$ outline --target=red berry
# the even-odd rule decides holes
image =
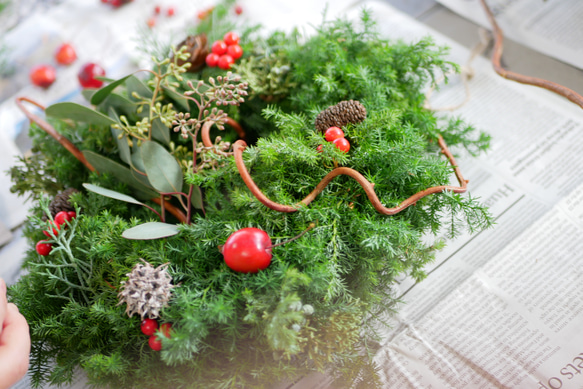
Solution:
[[[105,76],[105,72],[102,67],[97,64],[93,63],[86,63],[81,69],[78,74],[78,78],[80,83],[83,88],[99,88],[103,85],[103,81],[94,78],[100,76]]]
[[[223,54],[225,55],[221,55],[218,62],[218,67],[224,70],[228,70],[234,62],[234,58],[227,54]]]
[[[50,253],[52,249],[52,244],[47,242],[46,240],[42,240],[37,242],[35,247],[38,254],[44,256],[48,256]]]
[[[50,229],[51,227],[54,236],[56,236],[58,234],[60,225],[58,225],[53,221],[49,221]],[[45,230],[43,233],[44,235],[50,238],[52,238],[50,232]]]
[[[214,53],[210,53],[206,56],[205,60],[206,64],[210,67],[215,67],[219,64],[218,63],[220,56]]]
[[[338,138],[333,141],[333,143],[336,147],[337,148],[345,153],[349,151],[350,147],[350,144],[348,140],[345,139],[347,138]]]
[[[335,126],[328,128],[325,132],[325,138],[328,142],[332,142],[337,139],[345,137],[344,136],[344,132],[338,127],[333,127]]]
[[[65,43],[60,46],[55,53],[55,59],[59,64],[64,65],[68,65],[74,62],[77,58],[76,52],[71,44]]]
[[[77,218],[76,217],[77,215],[75,211],[68,211],[67,213],[71,219]]]
[[[236,5],[234,10],[237,15],[241,15],[243,11],[243,9],[240,5]]]
[[[159,15],[161,11],[161,7],[158,5],[154,7],[154,14],[158,15],[158,13]]]
[[[74,218],[70,216],[67,211],[59,211],[55,216],[54,221],[56,225],[60,228],[63,224],[65,224],[73,219]]]
[[[166,338],[170,338],[171,331],[172,327],[171,323],[163,323],[160,327],[160,331]]]
[[[213,43],[211,47],[211,51],[219,56],[225,54],[227,50],[227,46],[226,43],[220,40],[218,40]]]
[[[231,56],[234,60],[236,60],[240,58],[243,54],[243,52],[242,47],[237,44],[233,44],[235,45],[229,45],[227,48],[227,55]]]
[[[230,45],[234,45],[238,44],[240,39],[238,35],[234,32],[230,31],[232,32],[228,32],[224,35],[223,40],[228,46]]]
[[[150,29],[154,27],[155,27],[156,23],[156,19],[154,17],[150,17],[150,19],[149,17],[146,23],[147,25]]]
[[[152,349],[155,351],[160,351],[162,348],[162,344],[155,334],[150,336],[148,343],[151,349]]]
[[[316,150],[321,153],[323,149],[323,145],[319,144],[321,145],[318,145]]]
[[[34,67],[30,73],[30,79],[33,84],[40,87],[44,88],[48,88],[56,79],[56,72],[53,66],[47,65],[41,65]]]
[[[156,320],[148,318],[149,319],[144,319],[141,323],[141,330],[145,335],[149,336],[154,335],[156,331],[158,328],[158,324]]]
[[[244,228],[235,232],[229,236],[222,249],[222,252],[226,265],[235,271],[245,273],[255,273],[268,267],[272,258],[271,246],[272,246],[271,240],[266,232],[257,228]]]
[[[167,16],[170,17],[174,16],[175,12],[175,9],[173,7],[169,7],[167,10]]]
[[[115,8],[119,8],[120,7],[124,4],[122,0],[110,0],[110,4]]]

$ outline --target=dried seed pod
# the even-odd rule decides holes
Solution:
[[[177,64],[181,66],[186,63],[190,63],[192,65],[188,68],[188,72],[195,72],[199,70],[205,63],[205,59],[208,53],[207,40],[206,34],[202,33],[194,36],[189,36],[183,41],[177,45],[177,48],[181,48],[182,46],[186,46],[187,48],[186,52],[190,54],[189,58],[185,61],[178,59]]]
[[[69,188],[57,194],[49,204],[49,210],[53,218],[54,218],[57,213],[63,211],[69,212],[70,211],[75,211],[74,207],[69,201],[69,197],[74,193],[80,192],[74,188]]]
[[[155,268],[143,259],[143,264],[139,263],[135,265],[131,272],[127,274],[129,280],[121,282],[122,286],[118,296],[120,300],[118,305],[125,303],[127,304],[126,312],[131,318],[135,312],[143,318],[147,318],[154,319],[158,317],[161,308],[168,305],[168,302],[171,296],[171,289],[175,286],[171,284],[172,280],[166,269],[169,264],[164,264]]]
[[[347,101],[342,101],[335,105],[329,107],[323,111],[316,117],[315,124],[316,129],[322,132],[324,132],[330,127],[336,126],[341,128],[350,123],[358,123],[366,119],[367,112],[364,106],[359,102],[355,100],[351,100]]]

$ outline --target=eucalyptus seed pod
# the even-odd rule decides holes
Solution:
[[[69,188],[57,194],[49,204],[49,210],[53,218],[54,218],[57,213],[63,211],[70,212],[75,210],[74,206],[70,203],[69,199],[72,194],[79,192],[76,188]]]
[[[366,119],[367,114],[366,109],[361,103],[355,100],[351,100],[347,101],[342,101],[335,105],[329,107],[323,111],[316,117],[315,124],[316,129],[323,133],[329,128],[334,126],[342,128],[343,127],[350,123],[358,123]]]
[[[131,272],[127,274],[129,280],[121,282],[121,289],[118,295],[119,301],[118,305],[125,303],[127,304],[126,313],[130,317],[137,313],[142,319],[146,318],[155,319],[159,317],[160,310],[167,305],[171,296],[171,290],[174,286],[171,282],[172,280],[166,269],[169,264],[164,264],[155,268],[143,259],[143,264],[139,263],[135,265]]]

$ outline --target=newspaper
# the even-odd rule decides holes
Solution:
[[[572,65],[583,70],[583,1],[577,0],[486,0],[505,36],[532,49]],[[466,18],[484,27],[491,28],[479,0],[436,0],[440,3]]]

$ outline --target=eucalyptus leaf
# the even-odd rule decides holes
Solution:
[[[154,188],[162,193],[166,193],[181,192],[183,184],[183,176],[182,169],[177,160],[161,145],[153,141],[144,141],[141,145],[141,154],[148,179]]]
[[[163,86],[164,93],[174,101],[182,108],[188,111],[190,111],[189,103],[187,99],[182,95],[171,89],[167,87]]]
[[[50,106],[45,111],[47,116],[64,119],[71,119],[75,121],[89,123],[87,124],[102,125],[109,125],[117,123],[113,119],[103,114],[85,106],[71,102],[60,102],[62,103],[57,103]]]
[[[126,81],[126,85],[128,92],[128,97],[133,101],[139,101],[131,95],[135,92],[140,96],[146,98],[151,98],[153,95],[153,91],[144,83],[136,77],[132,75],[128,77]]]
[[[117,93],[111,93],[98,107],[103,111],[107,111],[111,108],[115,108],[116,112],[124,113],[127,115],[136,115],[137,104],[128,99],[128,98]]]
[[[109,173],[128,185],[134,190],[134,195],[140,199],[145,200],[157,197],[160,195],[156,191],[151,189],[135,178],[132,174],[129,168],[121,164],[92,151],[84,150],[83,154],[90,164],[94,166],[99,173]]]
[[[157,222],[149,222],[127,229],[122,233],[122,237],[127,239],[138,240],[149,240],[163,238],[175,235],[179,233],[179,229],[177,225],[165,223]]]
[[[151,129],[152,133],[152,137],[157,140],[166,144],[170,144],[170,129],[163,124],[159,117],[152,121],[152,125]]]
[[[198,209],[203,209],[203,204],[202,191],[200,187],[194,185],[193,190],[191,196],[191,202],[192,206]]]
[[[91,104],[98,105],[106,99],[113,91],[116,87],[124,83],[131,75],[122,78],[111,83],[104,87],[103,87],[93,94],[91,100]]]
[[[134,148],[132,153],[131,156],[131,164],[134,169],[141,173],[146,174],[146,170],[144,164],[142,156],[142,150],[141,146],[139,146]]]
[[[139,205],[144,205],[143,203],[130,196],[121,193],[105,188],[92,184],[86,183],[81,184],[89,191],[99,194],[106,197],[116,199],[122,201]]]
[[[130,148],[128,142],[127,136],[122,130],[111,127],[112,136],[115,138],[118,146],[119,155],[121,160],[131,166],[131,153]]]
[[[82,96],[84,97],[87,102],[90,102],[92,97],[98,90],[99,89],[93,88],[84,88],[81,92]]]

